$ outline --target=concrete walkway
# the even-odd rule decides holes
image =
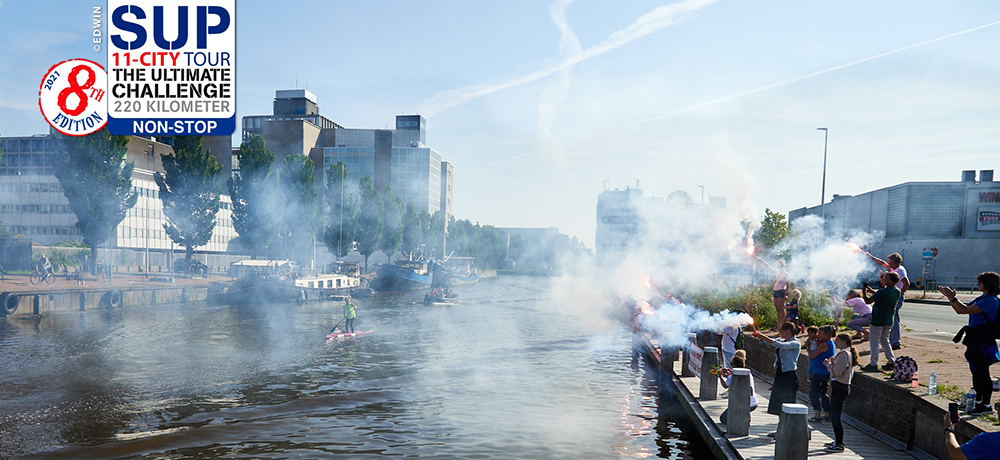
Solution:
[[[897,460],[918,458],[905,451],[899,450],[845,423],[844,452],[832,452],[825,450],[824,444],[833,442],[833,428],[829,422],[810,423],[809,457],[833,460],[862,459]],[[741,437],[727,437],[744,459],[770,459],[774,457],[774,439],[765,435],[777,430],[778,416],[771,415],[766,412],[770,391],[770,381],[754,373],[756,390],[759,406],[751,415],[750,435]],[[719,416],[728,407],[728,400],[721,398],[714,400],[699,400],[699,403],[723,432],[726,426],[718,423]],[[696,396],[700,391],[700,379],[696,377],[684,377],[679,380]],[[675,366],[675,374],[680,375],[681,368],[679,361]],[[800,403],[809,405],[800,395]]]

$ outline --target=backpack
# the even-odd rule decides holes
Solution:
[[[913,358],[906,356],[898,356],[893,363],[893,370],[892,381],[900,383],[910,383],[913,375],[919,370],[916,362]]]

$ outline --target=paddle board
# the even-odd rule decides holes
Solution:
[[[361,336],[369,334],[374,332],[372,329],[367,331],[359,331],[350,333],[342,332],[338,331],[327,335],[326,339],[329,341],[344,338],[352,338]]]

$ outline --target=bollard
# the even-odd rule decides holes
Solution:
[[[745,368],[734,368],[731,381],[728,400],[727,429],[727,434],[731,436],[747,436],[749,433],[750,421],[750,402],[751,390],[750,381],[751,377],[750,370]]]
[[[705,347],[702,361],[699,399],[706,400],[713,400],[717,399],[718,378],[717,375],[711,373],[713,367],[718,364],[718,348],[714,347]]]
[[[671,384],[671,377],[677,356],[676,348],[660,348],[660,358],[658,372],[658,388],[660,395],[670,394],[668,386]]]
[[[782,413],[779,418],[775,439],[775,460],[805,460],[808,456],[808,446],[810,435],[806,419],[808,410],[807,406],[800,404],[783,403],[782,408]]]
[[[683,358],[682,363],[682,368],[681,377],[695,377],[694,373],[689,369],[690,362],[690,358],[689,347],[685,346]],[[688,339],[688,344],[692,344],[696,339],[696,334],[692,333],[687,333],[686,335]]]

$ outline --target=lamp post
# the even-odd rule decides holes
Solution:
[[[822,185],[821,194],[821,217],[825,220],[825,187],[826,171],[827,155],[827,151],[828,129],[825,127],[821,127],[816,129],[824,132],[824,144],[823,167]]]

